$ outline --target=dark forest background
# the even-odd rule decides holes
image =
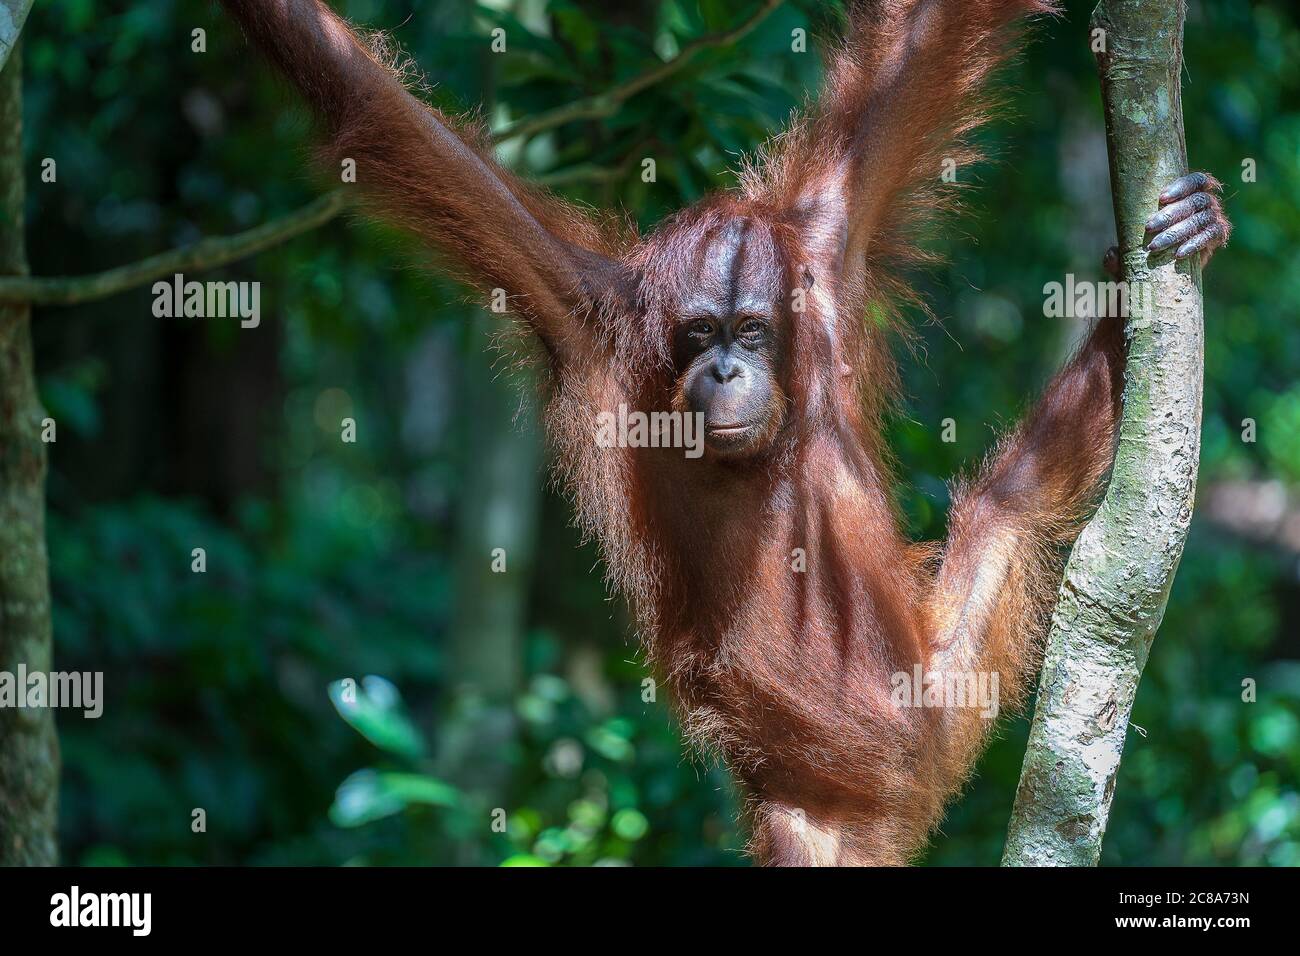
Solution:
[[[721,769],[684,756],[664,694],[642,701],[643,666],[623,607],[606,599],[595,549],[578,541],[566,502],[547,487],[527,375],[484,349],[499,327],[402,236],[354,219],[342,219],[254,258],[195,278],[261,281],[262,324],[154,317],[148,286],[84,307],[38,310],[34,318],[42,399],[59,425],[49,483],[56,668],[105,671],[106,705],[101,720],[59,713],[64,765],[59,833],[65,862],[82,864],[525,863],[743,864],[733,793]],[[1103,857],[1105,864],[1300,864],[1300,380],[1300,20],[1289,1],[1191,0],[1186,33],[1185,118],[1191,164],[1220,175],[1237,233],[1206,275],[1207,373],[1200,509],[1134,714]],[[30,258],[34,275],[86,274],[201,237],[246,229],[306,203],[323,185],[305,170],[309,129],[294,98],[271,77],[215,5],[201,0],[44,0],[25,29]],[[1040,25],[1023,60],[1009,72],[1008,113],[982,135],[999,161],[959,175],[976,183],[965,216],[935,237],[951,264],[919,277],[938,322],[916,314],[917,343],[904,358],[906,393],[890,428],[906,481],[901,500],[916,535],[942,537],[948,477],[980,454],[1069,350],[1079,323],[1041,317],[1045,282],[1095,278],[1113,231],[1099,93],[1085,27],[1091,4],[1071,2],[1068,18]],[[817,48],[791,53],[791,30],[834,30],[834,4],[787,2],[737,45],[711,50],[604,119],[573,123],[502,151],[509,163],[583,202],[625,207],[647,228],[677,206],[729,182],[738,157],[780,123],[821,76]],[[335,5],[357,22],[388,30],[426,72],[439,105],[482,107],[495,126],[602,91],[753,12],[743,0],[453,2],[449,0],[349,0]],[[1028,724],[1009,720],[927,856],[930,864],[994,864],[1000,856]],[[492,27],[507,28],[508,53],[488,52]],[[492,548],[507,547],[508,573],[490,573]],[[58,160],[57,183],[38,182],[42,158]],[[356,419],[357,443],[338,440],[343,417]],[[657,183],[641,182],[643,156],[657,159]],[[190,572],[194,547],[207,549],[207,573]],[[207,30],[207,52],[191,53],[191,30]],[[207,832],[191,832],[193,809],[207,810]],[[939,440],[946,417],[958,422],[956,443]],[[359,704],[335,707],[350,678]],[[1257,681],[1257,701],[1242,702],[1244,679]],[[1243,419],[1256,422],[1257,441],[1242,441]]]

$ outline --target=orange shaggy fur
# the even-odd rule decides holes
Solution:
[[[990,722],[972,708],[900,708],[891,701],[890,675],[914,668],[999,672],[1003,707],[1023,698],[1050,602],[1059,546],[1068,541],[1111,461],[1124,349],[1118,320],[1105,320],[974,478],[957,486],[945,545],[916,545],[905,539],[893,507],[888,452],[880,445],[880,416],[897,385],[883,323],[863,321],[869,305],[883,315],[914,298],[902,275],[925,257],[915,244],[916,228],[949,203],[938,178],[945,158],[964,166],[975,158],[965,139],[988,113],[987,81],[1016,47],[1022,17],[1055,8],[1038,0],[881,0],[854,6],[848,35],[831,54],[824,92],[744,168],[740,188],[683,211],[640,241],[526,185],[492,161],[481,133],[418,102],[366,44],[317,0],[222,0],[251,38],[299,89],[323,120],[328,159],[356,158],[360,185],[378,212],[430,242],[480,289],[505,288],[522,320],[546,344],[553,373],[547,415],[559,476],[574,495],[579,522],[602,546],[612,586],[632,602],[652,663],[670,682],[690,738],[724,758],[747,794],[755,858],[771,864],[903,864],[919,851],[983,746]],[[785,346],[778,393],[785,417],[759,462],[686,460],[677,449],[598,449],[594,439],[597,412],[615,409],[668,410],[677,389],[668,336],[704,243],[738,220],[784,290],[807,289],[807,311],[780,317]],[[791,571],[794,550],[806,554],[806,571]]]

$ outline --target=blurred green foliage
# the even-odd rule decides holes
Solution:
[[[523,621],[525,678],[511,702],[460,697],[451,657],[460,508],[466,496],[452,419],[471,417],[454,374],[478,314],[399,237],[378,226],[337,223],[207,278],[261,279],[266,287],[258,336],[214,324],[153,319],[147,289],[36,318],[41,394],[61,427],[51,462],[49,531],[58,668],[105,670],[107,704],[98,722],[63,714],[62,845],[71,863],[215,863],[740,864],[735,797],[719,767],[686,757],[663,698],[645,701],[641,666],[623,611],[606,603],[594,552],[577,541],[560,498],[545,497]],[[197,237],[243,229],[303,203],[317,186],[304,171],[310,132],[290,96],[258,65],[215,5],[197,0],[46,0],[26,26],[28,167],[57,158],[57,184],[29,183],[30,256],[35,274],[76,274],[109,267]],[[1042,286],[1069,271],[1091,277],[1112,233],[1095,71],[1086,47],[1086,3],[1044,27],[1010,77],[1010,112],[981,135],[1001,162],[976,169],[966,217],[936,238],[950,265],[918,278],[942,327],[921,316],[900,413],[889,427],[907,479],[901,503],[917,535],[942,536],[947,478],[981,453],[1069,347],[1061,322],[1039,319]],[[1300,687],[1298,558],[1240,542],[1198,519],[1134,713],[1103,858],[1108,864],[1295,864],[1300,862]],[[1289,3],[1194,0],[1187,28],[1185,114],[1191,162],[1223,177],[1236,235],[1208,272],[1204,482],[1246,477],[1300,484],[1300,215],[1300,23]],[[834,4],[786,3],[737,46],[710,50],[603,121],[576,123],[503,152],[506,160],[584,202],[629,210],[643,227],[730,180],[729,169],[817,85],[817,56],[790,54],[791,30],[834,28]],[[705,34],[734,27],[753,5],[717,0],[601,4],[353,0],[338,5],[356,21],[388,29],[428,74],[434,102],[454,108],[484,102],[484,118],[497,125],[609,89]],[[928,854],[931,864],[995,863],[999,856],[1025,739],[1025,720],[1009,721]],[[504,719],[508,740],[485,754],[490,785],[445,756],[446,744]],[[343,414],[361,422],[359,443],[341,446],[331,429]],[[507,28],[508,54],[487,55],[488,30]],[[958,418],[958,442],[941,443],[938,422]],[[657,183],[642,183],[637,162],[657,157]],[[194,27],[208,31],[207,53],[189,52]],[[207,833],[191,833],[191,809],[207,810]],[[1258,422],[1258,444],[1239,440],[1244,418]],[[207,573],[190,572],[193,548],[206,549]],[[1258,682],[1258,702],[1241,703],[1245,678]]]

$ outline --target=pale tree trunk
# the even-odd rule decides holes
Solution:
[[[20,663],[30,671],[49,671],[51,659],[51,612],[44,522],[46,447],[40,435],[43,416],[34,378],[29,306],[22,304],[0,304],[0,671],[16,675]],[[50,865],[58,860],[55,829],[59,758],[52,710],[45,708],[0,707],[0,865]],[[15,45],[0,76],[0,275],[25,275],[27,271],[24,238],[24,180],[22,151],[21,52]]]
[[[1142,247],[1145,221],[1158,207],[1159,191],[1186,171],[1180,88],[1184,8],[1181,0],[1104,0],[1093,13],[1092,38],[1104,37],[1105,50],[1098,52],[1119,245],[1130,292],[1129,350],[1117,457],[1105,499],[1071,552],[1050,630],[1033,722],[1003,859],[1004,865],[1095,865],[1098,861],[1137,685],[1163,614],[1191,518],[1198,464],[1203,364],[1202,304],[1199,267],[1193,263],[1174,266],[1167,255],[1149,261]]]
[[[528,596],[533,582],[542,487],[544,480],[542,443],[535,402],[521,401],[519,384],[503,371],[510,364],[504,357],[495,363],[491,340],[500,317],[484,313],[469,315],[468,345],[460,360],[457,406],[460,410],[461,488],[458,498],[458,539],[456,551],[456,606],[449,637],[449,675],[454,693],[453,707],[460,719],[451,723],[442,743],[446,768],[462,786],[494,792],[507,780],[511,766],[506,756],[518,736],[513,703],[522,686]]]
[[[464,419],[460,447],[465,450],[462,466],[457,557],[456,611],[451,634],[454,677],[496,704],[510,704],[521,685],[526,604],[532,583],[542,486],[544,482],[542,443],[535,402],[520,397],[532,391],[510,380],[508,359],[499,358],[491,346],[495,317],[485,313],[468,316],[470,342],[461,360],[458,402]],[[493,567],[498,548],[504,562],[504,572]]]

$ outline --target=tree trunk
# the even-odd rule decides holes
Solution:
[[[510,380],[507,359],[496,360],[490,341],[495,331],[494,315],[469,314],[468,345],[461,359],[458,403],[465,426],[461,435],[462,461],[457,558],[456,610],[451,635],[454,678],[494,704],[509,705],[521,686],[526,605],[533,576],[541,487],[544,482],[542,445],[537,409],[529,390]],[[494,550],[503,551],[505,571],[494,570]]]
[[[0,70],[4,67],[15,50],[28,14],[33,4],[33,0],[0,0]]]
[[[51,615],[44,519],[46,448],[41,436],[43,414],[34,379],[29,306],[21,304],[0,305],[0,670],[16,677],[19,663],[29,671],[49,671],[51,662]],[[0,707],[0,865],[52,865],[58,860],[55,829],[59,758],[52,710],[45,708]],[[26,275],[27,269],[24,240],[24,179],[22,150],[21,51],[15,47],[0,75],[0,275]]]
[[[1099,856],[1137,684],[1163,614],[1191,518],[1198,463],[1203,363],[1203,337],[1199,266],[1191,262],[1175,266],[1167,253],[1150,261],[1143,248],[1144,222],[1157,207],[1159,190],[1186,171],[1180,88],[1184,8],[1181,0],[1104,0],[1094,11],[1092,39],[1104,30],[1105,50],[1098,52],[1118,237],[1129,292],[1129,351],[1117,458],[1105,499],[1071,552],[1050,630],[1033,722],[1003,859],[1003,865],[1096,865]]]

